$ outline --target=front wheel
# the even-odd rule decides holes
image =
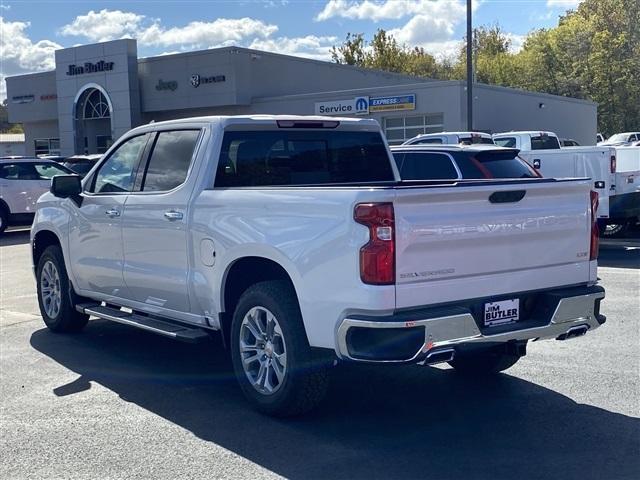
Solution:
[[[467,375],[489,375],[498,373],[512,367],[522,356],[506,352],[502,349],[493,349],[478,352],[456,355],[449,364],[459,373]]]
[[[282,281],[267,281],[254,284],[242,294],[234,313],[231,334],[231,351],[235,375],[245,396],[258,411],[276,416],[290,416],[302,414],[316,407],[324,397],[328,386],[328,374],[326,362],[315,356],[308,344],[297,299],[290,285]]]
[[[58,333],[75,332],[79,331],[87,324],[89,316],[76,311],[74,299],[76,296],[68,278],[61,248],[57,244],[46,248],[39,259],[37,267],[37,290],[40,312],[47,327],[51,330]]]

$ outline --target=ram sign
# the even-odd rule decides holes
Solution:
[[[363,96],[350,99],[324,102],[315,102],[315,113],[318,115],[327,115],[331,116],[336,115],[365,115],[369,113],[369,97]]]

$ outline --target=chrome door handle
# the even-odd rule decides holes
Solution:
[[[166,211],[164,214],[165,218],[171,221],[180,220],[184,219],[183,218],[183,213],[178,211],[170,210],[171,211]]]
[[[105,216],[106,215],[113,218],[114,217],[119,217],[120,215],[120,214],[119,210],[115,209],[110,209],[105,212]]]

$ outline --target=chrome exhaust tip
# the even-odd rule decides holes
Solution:
[[[561,335],[556,338],[558,340],[566,340],[579,337],[585,335],[589,328],[587,325],[581,325],[570,328],[566,333]]]
[[[433,364],[449,362],[453,360],[455,356],[455,350],[451,348],[447,349],[435,350],[428,353],[424,361],[424,364]]]

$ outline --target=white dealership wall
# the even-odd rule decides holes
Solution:
[[[234,47],[139,59],[135,40],[125,39],[56,51],[56,71],[7,78],[9,121],[24,124],[26,153],[33,154],[35,139],[60,139],[61,154],[82,153],[83,143],[81,136],[96,131],[86,123],[79,127],[83,113],[75,107],[86,90],[96,88],[103,92],[110,108],[110,136],[114,140],[132,127],[148,122],[199,115],[266,113],[315,115],[321,105],[332,106],[353,105],[355,110],[332,113],[365,116],[377,119],[395,143],[419,131],[466,130],[466,99],[464,82],[455,81],[437,81]],[[593,102],[477,84],[474,91],[475,129],[495,132],[516,129],[556,131],[560,136],[573,138],[584,144],[594,144],[597,125],[597,106]],[[356,107],[382,96],[387,107],[400,110],[373,111]],[[412,100],[394,106],[397,96]],[[85,148],[95,148],[96,141],[90,140]],[[108,70],[92,71],[101,66],[112,65]]]

